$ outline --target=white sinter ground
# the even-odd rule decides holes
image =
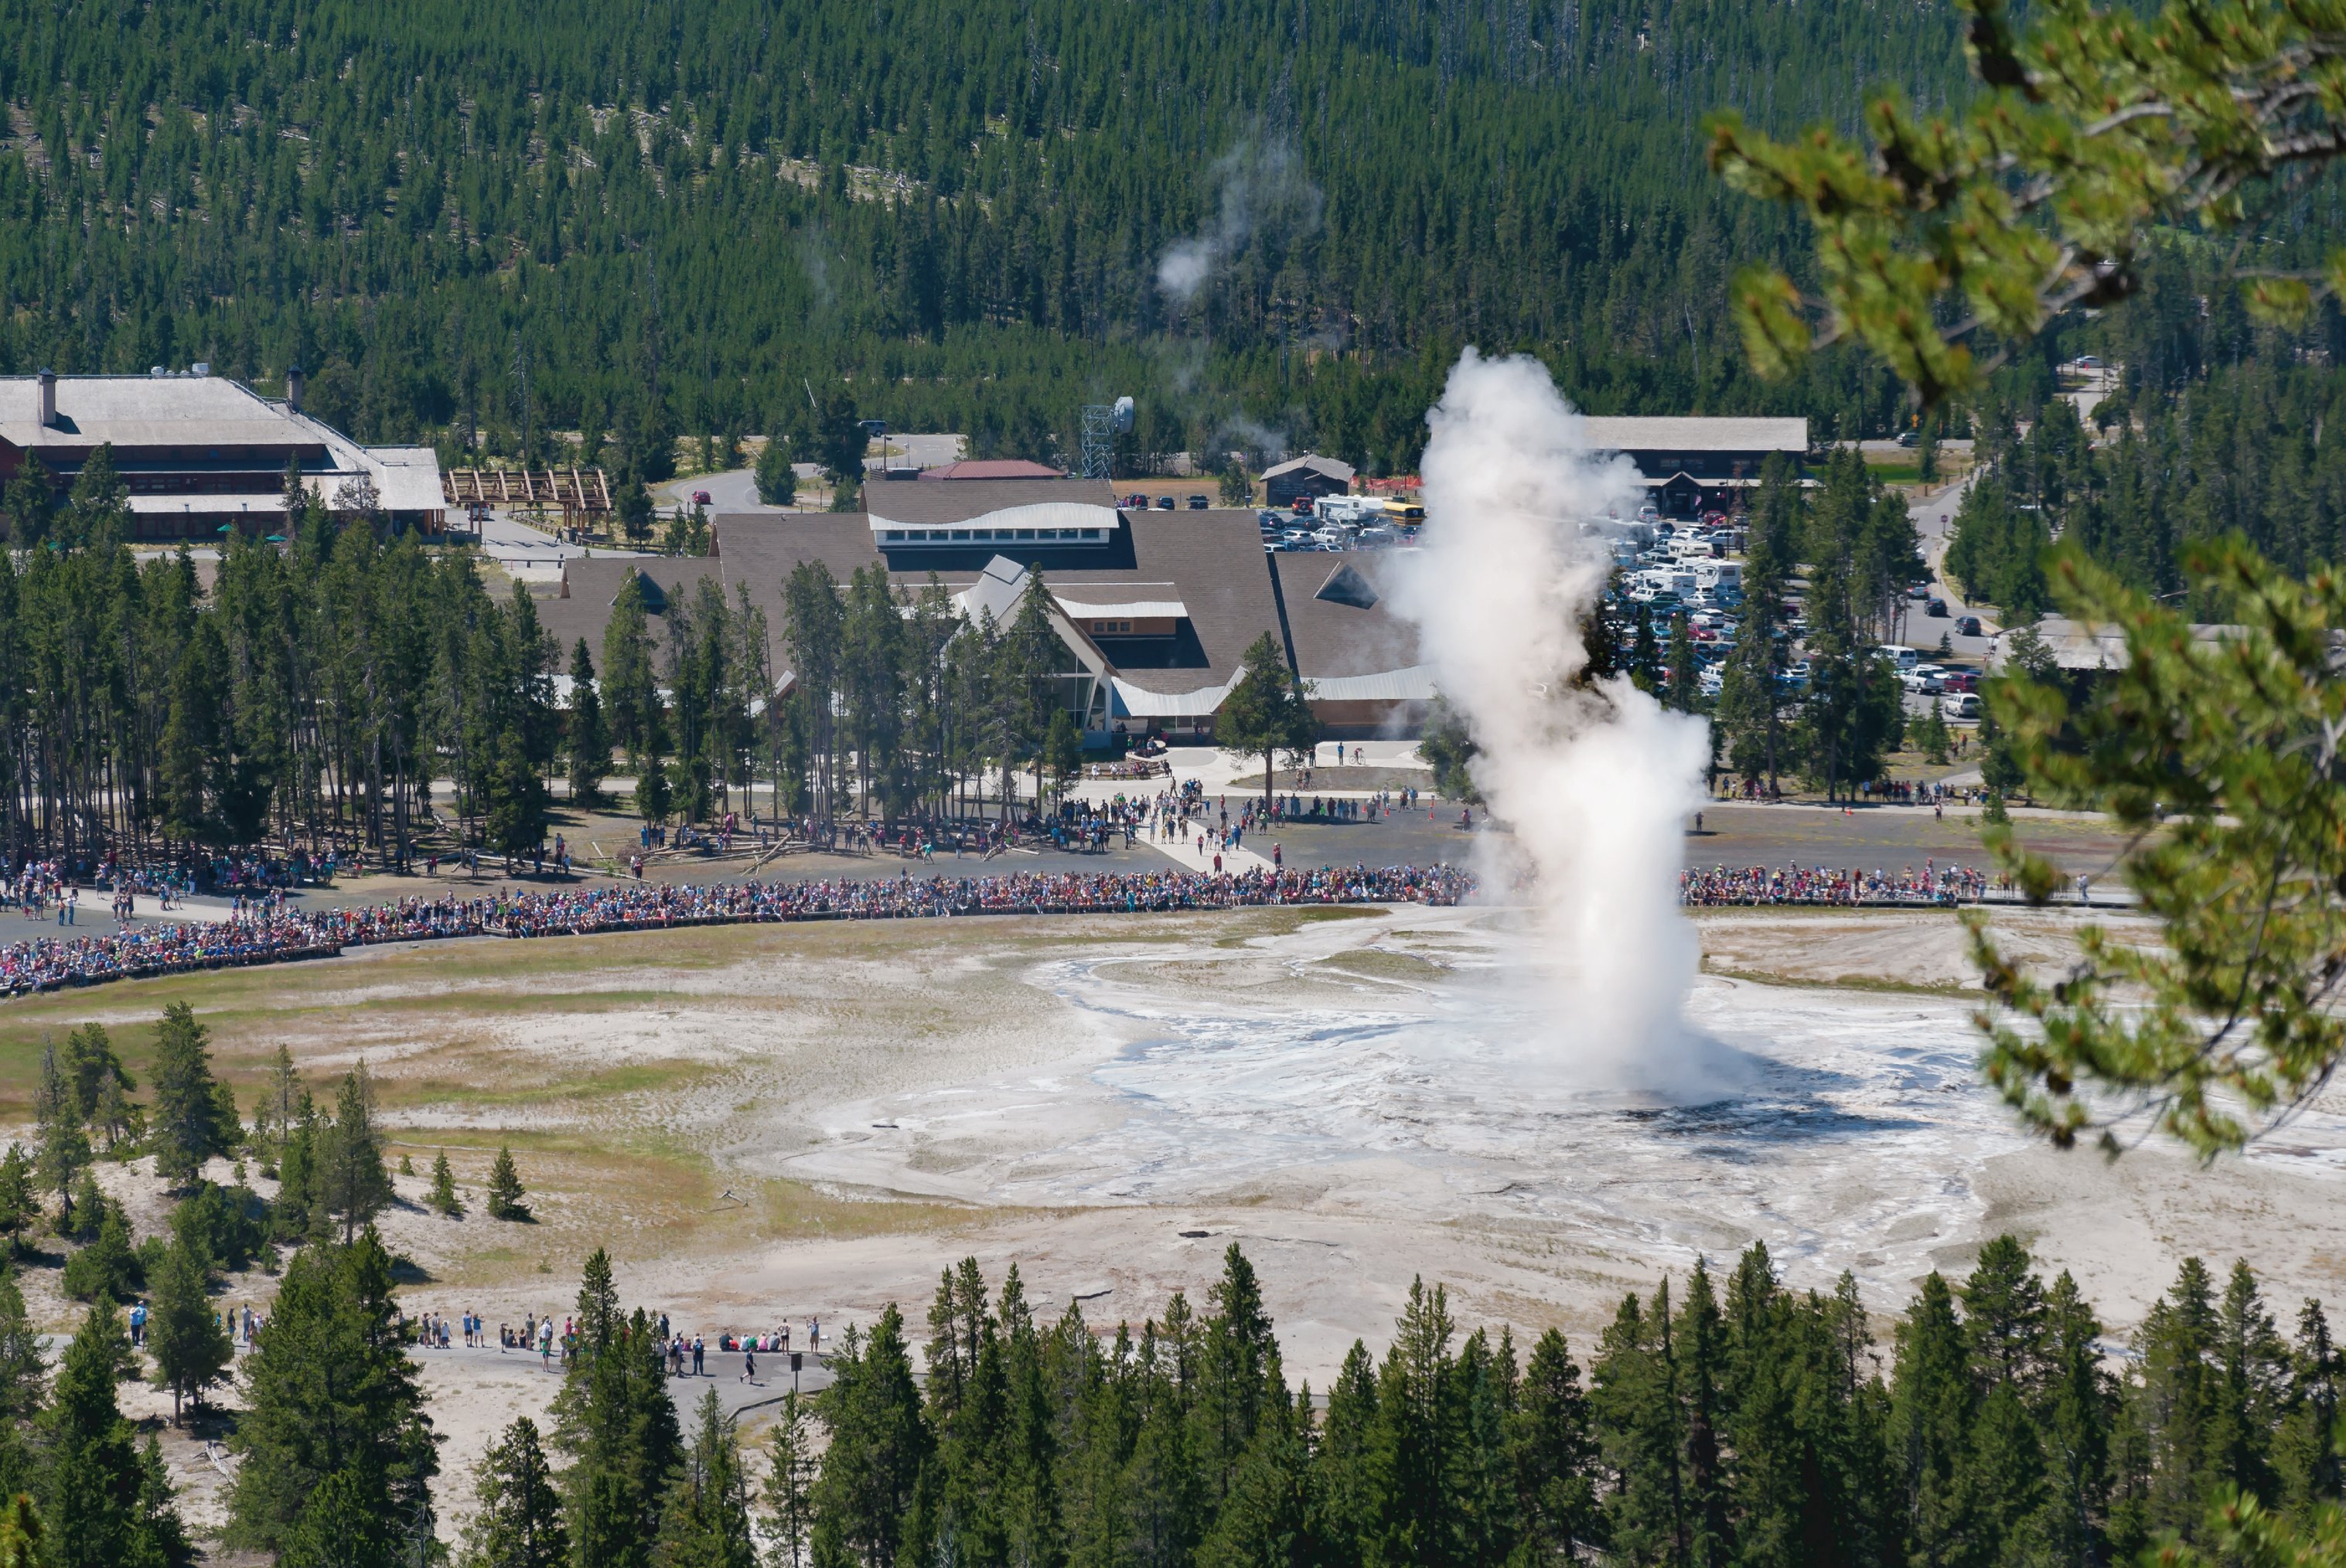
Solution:
[[[1824,1288],[1849,1268],[1878,1308],[1899,1305],[1931,1268],[1964,1268],[1976,1244],[2006,1227],[2034,1237],[2051,1262],[2100,1278],[2121,1319],[2162,1287],[2184,1250],[2246,1251],[2267,1268],[2295,1255],[2315,1272],[2276,1282],[2276,1299],[2319,1286],[2338,1257],[2304,1249],[2329,1225],[2346,1155],[2346,1118],[2318,1110],[2253,1156],[2203,1176],[2154,1149],[2112,1171],[2093,1153],[2053,1154],[2025,1136],[1979,1078],[1966,1001],[1700,979],[1686,1013],[1738,1086],[1717,1099],[1677,1104],[1585,1081],[1556,1050],[1559,1031],[1511,980],[1528,958],[1526,923],[1506,911],[1407,910],[1256,941],[1240,955],[1214,946],[1042,964],[1026,976],[1068,1008],[1070,1059],[1050,1070],[949,1083],[816,1112],[821,1139],[780,1164],[801,1177],[1058,1212],[1131,1207],[1177,1212],[1336,1217],[1443,1227],[1484,1249],[1555,1257],[1554,1302],[1571,1306],[1588,1259],[1634,1278],[1765,1241],[1794,1283]],[[2273,1226],[2253,1234],[2222,1217],[2276,1203]],[[2204,1239],[2168,1209],[2208,1217]]]

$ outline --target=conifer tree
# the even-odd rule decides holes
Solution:
[[[2123,1523],[2112,1529],[2114,1428],[2118,1413],[2114,1379],[2103,1369],[2099,1324],[2069,1273],[2062,1272],[2046,1293],[2044,1345],[2046,1383],[2037,1401],[2037,1420],[2047,1461],[2047,1500],[2042,1517],[2042,1538],[2058,1561],[2122,1560],[2134,1545]]]
[[[435,1155],[432,1174],[431,1204],[435,1211],[448,1217],[461,1218],[464,1211],[454,1182],[452,1168],[444,1149]]]
[[[76,1115],[85,1127],[104,1136],[108,1154],[135,1136],[143,1119],[126,1098],[137,1086],[136,1079],[128,1072],[112,1046],[110,1036],[102,1024],[88,1022],[73,1031],[67,1038],[60,1064],[70,1084]]]
[[[1701,711],[1703,701],[1699,688],[1699,667],[1688,616],[1681,610],[1671,616],[1668,652],[1667,706],[1675,712],[1690,713]]]
[[[138,1262],[132,1247],[127,1217],[119,1205],[101,1200],[96,1206],[104,1211],[97,1237],[68,1259],[61,1282],[68,1294],[78,1299],[100,1304],[129,1298],[138,1283]]]
[[[531,1217],[525,1200],[525,1193],[508,1146],[501,1146],[492,1168],[487,1189],[487,1210],[492,1218],[509,1221],[525,1221]]]
[[[18,1251],[21,1237],[38,1220],[40,1210],[39,1196],[35,1185],[33,1164],[20,1145],[12,1142],[0,1158],[0,1237],[5,1237],[7,1257],[13,1258]]]
[[[1603,1337],[1593,1376],[1592,1412],[1606,1465],[1619,1481],[1604,1503],[1604,1527],[1614,1549],[1641,1561],[1687,1562],[1689,1549],[1686,1467],[1687,1427],[1672,1339],[1668,1285],[1665,1278],[1647,1303],[1627,1294]]]
[[[1199,1359],[1199,1386],[1196,1409],[1199,1462],[1216,1505],[1228,1496],[1242,1461],[1253,1447],[1256,1431],[1272,1390],[1269,1375],[1278,1355],[1255,1270],[1235,1241],[1226,1249],[1222,1277],[1211,1289]]]
[[[342,1220],[343,1243],[348,1246],[395,1196],[383,1162],[381,1135],[374,1124],[372,1085],[362,1062],[346,1074],[337,1095],[336,1116],[325,1137],[318,1166],[318,1189],[325,1212]]]
[[[760,1568],[749,1507],[749,1489],[731,1419],[725,1414],[715,1389],[706,1390],[698,1409],[693,1440],[685,1452],[681,1474],[668,1501],[653,1556],[657,1568]]]
[[[1355,1340],[1330,1389],[1327,1413],[1313,1459],[1311,1532],[1331,1562],[1356,1563],[1365,1560],[1377,1513],[1371,1453],[1378,1421],[1375,1366],[1364,1343]]]
[[[2319,1501],[2346,1494],[2346,1466],[2341,1462],[2339,1418],[2341,1407],[2341,1385],[2346,1383],[2346,1360],[2333,1340],[2321,1303],[2309,1298],[2300,1308],[2291,1369],[2290,1407],[2275,1440],[2275,1462],[2281,1478],[2281,1502],[2293,1512],[2302,1513]]]
[[[1690,1563],[1725,1561],[1734,1547],[1727,1447],[1733,1440],[1732,1424],[1755,1415],[1749,1357],[1734,1353],[1757,1338],[1753,1318],[1765,1311],[1774,1284],[1761,1248],[1746,1254],[1733,1283],[1736,1345],[1718,1303],[1706,1259],[1698,1257],[1688,1279],[1686,1300],[1662,1347],[1684,1411],[1684,1522]]]
[[[36,1507],[30,1494],[19,1492],[9,1494],[5,1502],[0,1504],[0,1568],[41,1568],[44,1532]]]
[[[1945,720],[1941,700],[1934,697],[1924,717],[1915,727],[1912,738],[1912,743],[1931,763],[1943,765],[1949,761],[1953,738]]]
[[[1413,1279],[1388,1354],[1379,1370],[1376,1422],[1371,1445],[1371,1471],[1383,1504],[1372,1538],[1382,1560],[1435,1563],[1460,1562],[1465,1557],[1466,1391],[1449,1346],[1454,1329],[1443,1285],[1427,1289],[1421,1279]]]
[[[681,1461],[682,1441],[654,1327],[639,1308],[629,1317],[621,1311],[607,1253],[599,1249],[586,1260],[577,1303],[577,1349],[556,1407],[557,1443],[573,1460],[562,1480],[569,1502],[569,1529],[579,1563],[598,1568],[640,1568],[649,1562],[669,1490]]]
[[[287,1046],[280,1041],[256,1108],[253,1125],[253,1139],[264,1176],[276,1176],[287,1144],[291,1135],[306,1095]]]
[[[1953,1295],[1942,1275],[1930,1273],[1900,1327],[1896,1363],[1892,1380],[1891,1440],[1902,1483],[1911,1553],[1928,1559],[1946,1557],[1971,1529],[1959,1481],[1974,1407],[1973,1371]]]
[[[34,1490],[36,1484],[36,1421],[46,1401],[47,1362],[41,1339],[28,1316],[14,1263],[0,1266],[0,1498],[15,1497]]]
[[[223,1115],[225,1086],[215,1079],[210,1069],[208,1029],[196,1020],[189,1005],[182,1001],[168,1004],[158,1028],[153,1070],[152,1130],[158,1175],[174,1186],[190,1182],[206,1160],[232,1147],[239,1131],[233,1110]]]
[[[205,1390],[226,1380],[235,1354],[231,1336],[220,1322],[205,1288],[205,1267],[182,1239],[172,1242],[149,1284],[154,1298],[147,1327],[148,1347],[154,1362],[153,1383],[172,1392],[175,1425],[179,1422],[183,1400],[201,1403]]]
[[[2215,1502],[2217,1455],[2212,1451],[2221,1398],[2212,1363],[2218,1346],[2218,1313],[2211,1278],[2200,1258],[2186,1257],[2174,1285],[2147,1313],[2135,1339],[2142,1358],[2131,1404],[2147,1448],[2146,1521],[2152,1530],[2175,1532],[2188,1541],[2198,1539],[2208,1507]]]
[[[92,1168],[85,1166],[75,1182],[70,1210],[72,1217],[68,1227],[61,1227],[61,1233],[76,1241],[87,1242],[95,1240],[103,1225],[107,1207]]]
[[[34,1101],[38,1179],[42,1191],[56,1196],[60,1207],[56,1224],[61,1234],[69,1234],[72,1209],[71,1194],[76,1178],[90,1161],[90,1150],[76,1108],[70,1082],[64,1074],[54,1044],[46,1044],[43,1051]]]
[[[1650,605],[1639,600],[1633,617],[1631,644],[1626,670],[1635,685],[1650,694],[1659,696],[1664,692],[1663,652],[1657,635]]]
[[[819,1465],[813,1448],[812,1418],[795,1390],[784,1396],[770,1434],[770,1460],[764,1496],[766,1532],[771,1542],[774,1568],[807,1568],[812,1518],[812,1490]]]
[[[273,1232],[280,1240],[298,1241],[322,1225],[325,1214],[320,1164],[321,1146],[326,1140],[326,1131],[310,1091],[302,1089],[286,1136],[280,1160],[280,1189],[271,1215]]]
[[[864,1336],[851,1328],[831,1364],[835,1382],[822,1396],[831,1435],[813,1490],[812,1560],[820,1564],[853,1561],[872,1564],[895,1563],[923,1465],[929,1458],[933,1441],[914,1383],[900,1313],[892,1303]]]
[[[390,1257],[370,1227],[348,1245],[326,1243],[294,1253],[284,1273],[266,1334],[244,1363],[244,1410],[232,1442],[242,1457],[230,1492],[228,1540],[253,1550],[291,1552],[298,1535],[323,1549],[340,1540],[391,1541],[415,1516],[438,1462],[421,1388],[396,1329]],[[339,1474],[346,1479],[329,1494],[325,1484]]]
[[[476,1472],[477,1510],[468,1524],[459,1559],[460,1568],[566,1568],[570,1561],[569,1539],[564,1522],[562,1498],[546,1456],[536,1424],[525,1417],[516,1419],[484,1452]]]
[[[590,809],[599,801],[602,780],[608,771],[612,746],[605,723],[601,695],[597,688],[594,664],[584,636],[575,644],[570,665],[571,694],[566,739],[571,799],[575,808]]]
[[[1234,1470],[1195,1559],[1200,1568],[1301,1568],[1319,1560],[1312,1530],[1309,1434],[1309,1389],[1305,1388],[1300,1407],[1288,1401],[1283,1387],[1261,1400],[1253,1434]],[[1277,1356],[1272,1351],[1270,1372],[1275,1378]]]
[[[60,1362],[53,1401],[42,1419],[46,1470],[42,1505],[50,1563],[56,1568],[120,1568],[124,1564],[185,1564],[192,1556],[157,1455],[142,1450],[116,1400],[116,1387],[133,1359],[116,1308],[103,1301],[90,1308]]]
[[[402,1523],[392,1512],[379,1479],[348,1466],[331,1473],[306,1500],[287,1532],[278,1558],[279,1568],[397,1568]]]
[[[1577,1561],[1586,1548],[1602,1545],[1594,1435],[1589,1403],[1563,1334],[1551,1327],[1535,1343],[1525,1374],[1521,1399],[1509,1437],[1516,1484],[1524,1506],[1525,1540],[1535,1562]]]
[[[1264,800],[1267,809],[1272,799],[1272,782],[1279,753],[1300,751],[1317,742],[1321,728],[1309,705],[1309,687],[1289,667],[1287,656],[1267,629],[1244,650],[1239,679],[1219,710],[1216,721],[1217,736],[1228,748],[1264,759]]]

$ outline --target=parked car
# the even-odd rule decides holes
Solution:
[[[1949,718],[1977,719],[1982,716],[1981,699],[1976,694],[1965,693],[1955,697],[1943,707],[1943,716]]]
[[[1943,684],[1946,690],[1952,693],[1970,693],[1978,690],[1979,676],[1975,672],[1965,670],[1949,671],[1943,677]]]
[[[1938,667],[1931,665],[1918,665],[1902,675],[1902,680],[1907,691],[1918,695],[1935,695],[1943,691],[1944,672]]]
[[[1380,524],[1372,524],[1361,529],[1356,542],[1364,546],[1375,546],[1389,545],[1396,542],[1398,535],[1392,527]]]
[[[1209,509],[1210,504],[1209,496],[1203,494],[1192,494],[1187,497],[1188,509],[1198,510]]]
[[[1290,527],[1283,530],[1280,536],[1280,543],[1290,549],[1311,545],[1313,542],[1311,532],[1301,528]]]
[[[1980,619],[1974,616],[1956,616],[1953,630],[1958,635],[1971,636],[1984,636]]]
[[[1290,512],[1298,517],[1312,514],[1315,511],[1314,499],[1307,494],[1299,494],[1293,498],[1290,504]]]
[[[1170,494],[1155,497],[1154,506],[1158,510],[1176,510],[1176,502]]]
[[[1341,549],[1350,541],[1348,532],[1341,525],[1326,524],[1312,532],[1311,538],[1325,548],[1332,550]]]
[[[1150,504],[1149,497],[1144,493],[1133,493],[1123,497],[1118,504],[1124,510],[1147,510]]]
[[[1264,509],[1257,511],[1257,518],[1259,528],[1266,532],[1274,532],[1286,526],[1286,517],[1273,510]]]

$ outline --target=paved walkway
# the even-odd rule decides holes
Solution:
[[[788,1354],[760,1353],[756,1380],[744,1380],[742,1354],[711,1350],[705,1356],[703,1375],[668,1379],[670,1396],[681,1415],[688,1418],[707,1390],[716,1390],[724,1411],[730,1417],[776,1404],[795,1387],[808,1394],[830,1387],[834,1378],[818,1354],[803,1354],[803,1365],[794,1379]],[[468,1381],[517,1383],[535,1379],[556,1380],[563,1376],[558,1353],[547,1368],[535,1352],[455,1345],[445,1350],[411,1348],[409,1354],[421,1369],[465,1378]]]

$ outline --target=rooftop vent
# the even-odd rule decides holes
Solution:
[[[1365,610],[1373,608],[1381,598],[1362,574],[1350,564],[1338,565],[1314,595],[1314,598]]]

